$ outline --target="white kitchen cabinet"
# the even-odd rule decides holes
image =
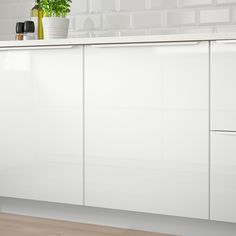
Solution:
[[[211,137],[211,191],[210,195],[211,197],[211,219],[215,220],[232,222],[236,222],[236,201],[235,203],[236,195],[236,92],[235,94],[236,81],[235,77],[236,71],[236,41],[217,41],[211,43],[211,128],[212,132]]]
[[[232,222],[236,222],[236,166],[236,133],[232,132],[212,132],[211,139],[211,202],[211,219],[214,220]]]
[[[92,46],[85,46],[85,202],[86,206],[91,206],[163,214],[207,219],[209,215],[209,96],[209,42],[188,42],[186,43],[158,44],[144,44]]]
[[[218,41],[216,42],[211,42],[211,130],[236,131],[236,95],[235,91],[236,85],[236,81],[235,77],[236,73],[236,41]]]
[[[55,47],[3,49],[0,52],[0,196],[38,200],[44,201],[77,204],[83,204],[83,87],[83,49],[81,46],[75,47]]]

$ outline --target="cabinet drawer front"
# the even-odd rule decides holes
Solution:
[[[236,70],[236,43],[229,44],[223,43],[212,42],[211,45],[211,130],[223,130],[236,131],[236,76],[235,78]]]
[[[203,218],[208,218],[208,173],[209,107],[209,46],[207,42],[193,45],[161,45],[130,47],[108,47],[104,48],[86,47],[85,52],[85,157],[86,162],[85,175],[86,205],[109,208],[173,215]]]
[[[212,132],[211,137],[211,219],[214,220],[232,222],[236,222],[236,166],[236,133]]]

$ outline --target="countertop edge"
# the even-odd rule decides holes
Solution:
[[[228,40],[236,40],[236,33],[230,33],[222,33],[200,34],[186,34],[164,35],[142,36],[113,37],[108,37],[86,38],[70,38],[66,39],[44,40],[40,40],[18,41],[0,41],[0,48],[13,47],[23,47],[46,46],[55,46],[78,45],[91,45],[112,44],[116,44],[149,43],[174,42],[200,41]]]

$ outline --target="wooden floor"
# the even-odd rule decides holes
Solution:
[[[0,236],[164,236],[164,234],[150,233],[146,232],[123,229],[107,227],[70,222],[53,220],[44,219],[31,217],[11,215],[7,214],[0,214]]]

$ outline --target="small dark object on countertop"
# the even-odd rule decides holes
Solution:
[[[25,21],[24,24],[24,40],[31,40],[35,39],[34,34],[35,30],[35,26],[33,21]]]
[[[19,40],[23,40],[24,38],[24,23],[22,22],[17,22],[16,25],[16,38],[14,39]]]

